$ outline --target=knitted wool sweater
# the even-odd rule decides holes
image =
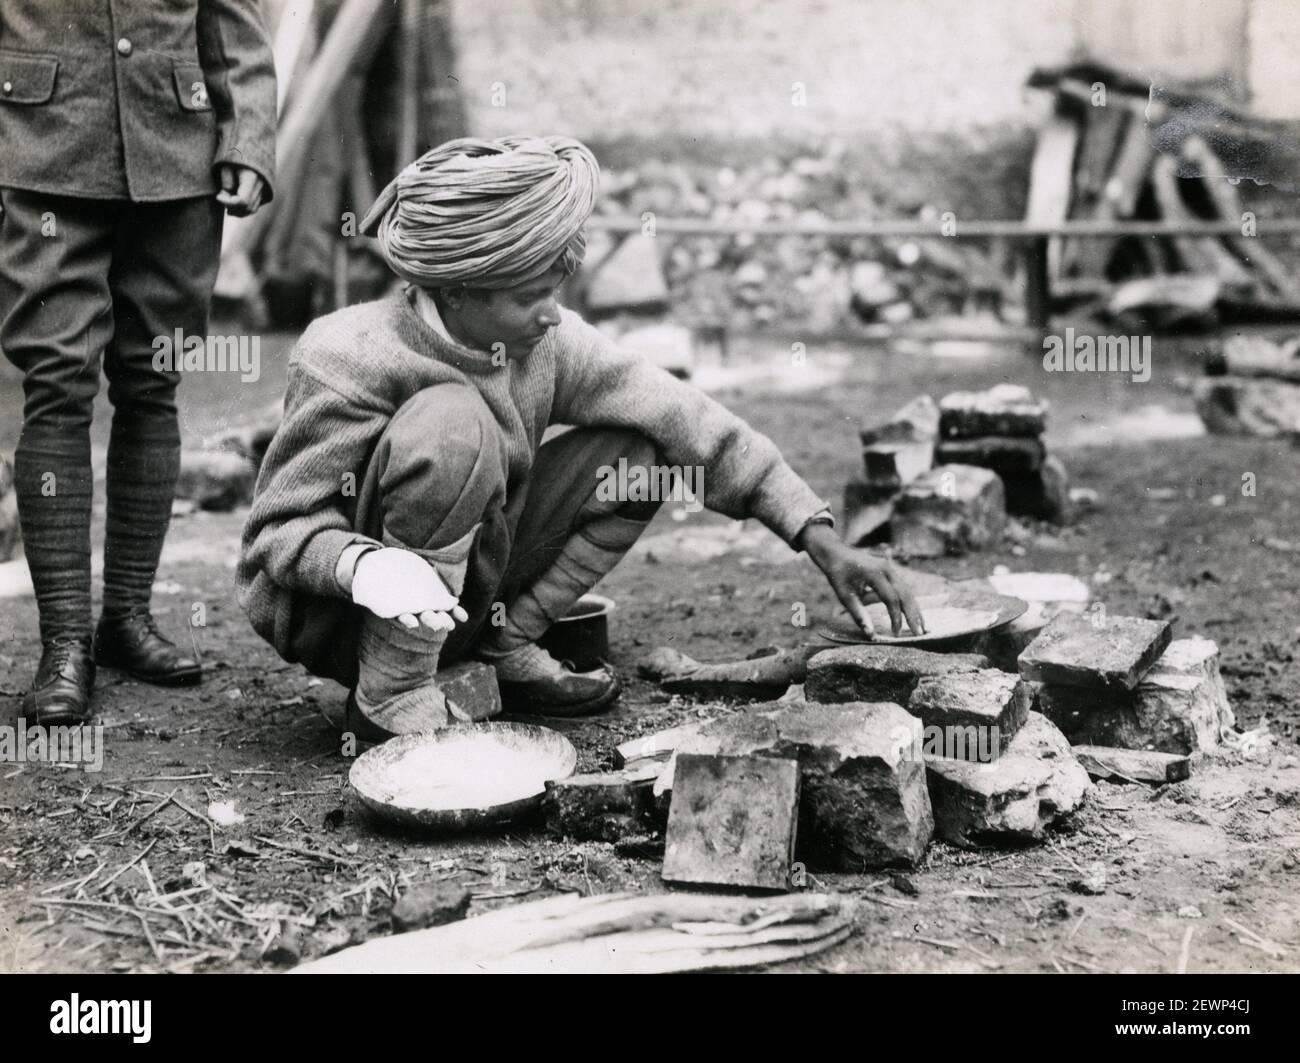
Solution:
[[[355,610],[336,578],[336,564],[347,545],[374,541],[355,531],[356,497],[342,488],[349,472],[359,486],[378,440],[397,410],[421,390],[446,382],[466,383],[479,391],[500,428],[506,448],[508,497],[525,481],[548,424],[632,427],[655,441],[664,464],[703,467],[704,505],[734,518],[755,517],[790,544],[809,518],[828,507],[783,460],[775,445],[711,398],[642,358],[622,350],[571,311],[561,310],[561,323],[525,358],[494,366],[490,354],[465,347],[439,334],[418,315],[410,289],[326,315],[309,325],[290,356],[284,418],[266,454],[243,537],[236,579],[238,596],[255,629],[288,660],[301,660],[313,672],[349,681],[356,665],[349,660],[348,613]]]

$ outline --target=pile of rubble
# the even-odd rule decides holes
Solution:
[[[1085,612],[1086,587],[1062,574],[999,574],[990,581],[1006,589],[1015,584],[1035,601],[1017,631],[972,637],[956,653],[874,644],[778,651],[749,661],[704,665],[671,651],[657,650],[642,671],[678,691],[725,692],[740,702],[735,713],[630,740],[617,747],[619,770],[549,782],[544,804],[549,830],[560,836],[608,841],[663,839],[663,877],[668,882],[777,890],[800,888],[805,869],[842,871],[917,866],[934,837],[963,849],[1040,843],[1088,800],[1092,778],[1162,784],[1188,777],[1195,755],[1215,747],[1234,720],[1219,673],[1217,645],[1203,638],[1172,640],[1168,623]]]
[[[574,302],[594,316],[671,303],[675,320],[692,327],[715,325],[742,332],[774,326],[813,334],[866,332],[874,325],[900,326],[916,319],[978,313],[1017,323],[1023,320],[1019,291],[1004,265],[971,241],[849,238],[816,232],[831,221],[913,216],[940,226],[940,207],[909,201],[885,202],[879,189],[866,187],[842,149],[832,145],[826,154],[767,159],[739,167],[648,160],[633,168],[604,172],[597,217],[590,228],[581,297]],[[746,225],[782,223],[805,227],[808,233],[760,239],[744,234],[688,234],[653,232],[653,220],[666,218]],[[600,229],[600,215],[641,218],[647,231],[621,240]]]
[[[1022,386],[1003,384],[981,393],[957,392],[944,397],[937,406],[929,396],[921,396],[900,410],[886,425],[862,429],[864,473],[846,484],[844,498],[845,540],[854,546],[891,540],[900,553],[915,557],[935,557],[977,550],[994,542],[1004,529],[1007,513],[1064,524],[1070,519],[1070,496],[1067,472],[1058,458],[1048,455],[1043,442],[1047,405]]]
[[[1261,334],[1237,333],[1227,338],[1209,354],[1206,360],[1206,375],[1197,381],[1195,391],[1197,409],[1209,432],[1217,434],[1300,439],[1300,337],[1278,343]]]

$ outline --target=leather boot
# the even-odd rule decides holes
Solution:
[[[95,675],[95,666],[89,638],[59,637],[44,646],[32,690],[24,697],[21,708],[23,716],[32,723],[40,725],[86,723],[92,716],[91,701]]]
[[[163,636],[150,612],[141,610],[123,617],[102,617],[95,633],[95,662],[101,666],[121,670],[136,679],[161,686],[179,686],[198,684],[202,678],[202,666],[194,657],[186,655],[173,643]]]

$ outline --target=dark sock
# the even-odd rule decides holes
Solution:
[[[91,581],[90,530],[93,486],[88,425],[25,425],[15,455],[15,482],[26,557],[35,590],[42,643],[48,643],[57,637],[84,637],[89,634],[91,619],[90,586]]]
[[[107,617],[120,617],[149,607],[154,579],[169,522],[180,461],[180,436],[174,413],[144,415],[119,409],[115,412],[108,453],[107,496],[103,613]]]

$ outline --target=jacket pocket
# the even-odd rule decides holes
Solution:
[[[0,50],[0,102],[11,104],[35,105],[47,103],[53,96],[60,60],[52,56],[38,55],[4,50]]]
[[[202,67],[196,63],[187,63],[175,62],[173,70],[174,80],[180,108],[187,111],[202,112],[212,111],[212,105],[209,97]]]

